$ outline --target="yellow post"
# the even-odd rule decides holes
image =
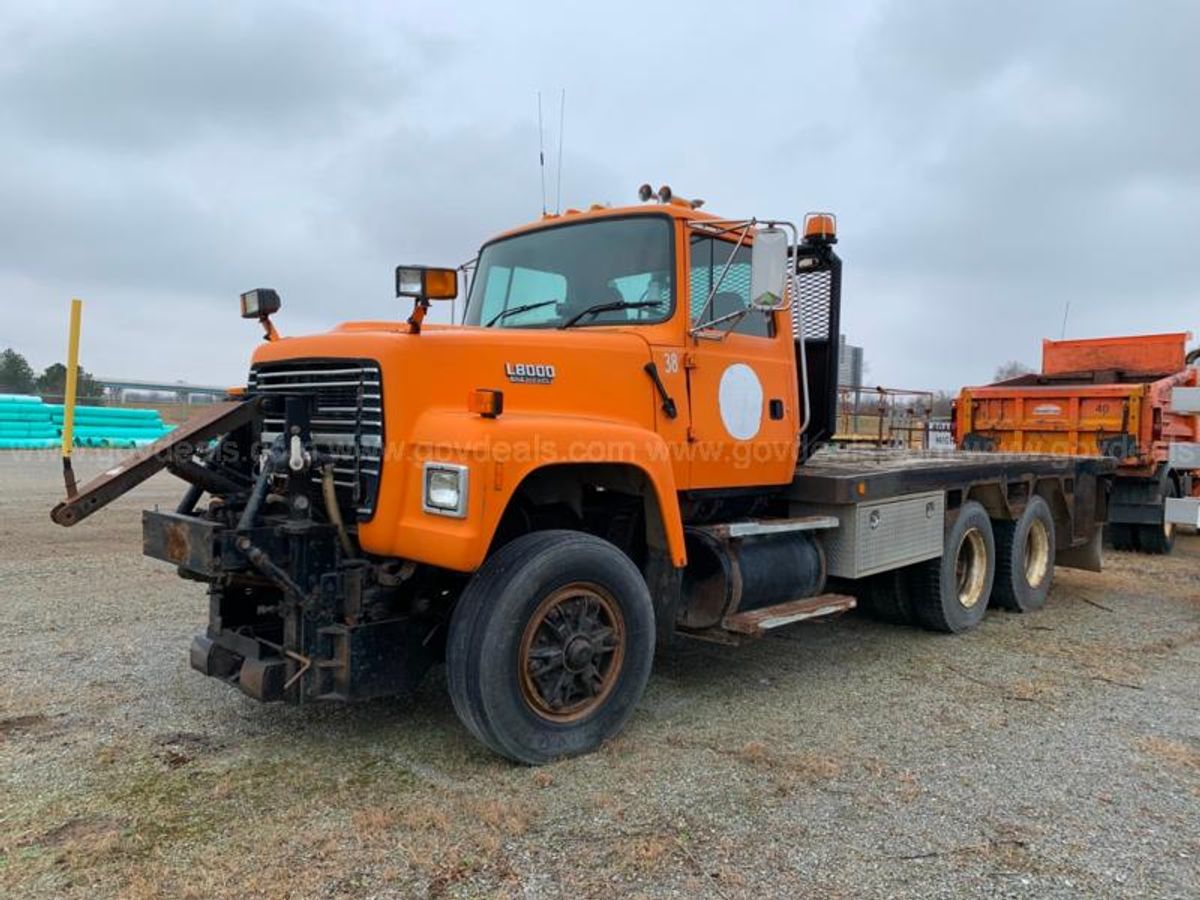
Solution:
[[[62,443],[63,473],[68,497],[73,497],[77,493],[76,484],[71,462],[71,454],[73,443],[74,416],[76,401],[79,346],[82,306],[82,300],[72,299],[70,316],[68,354],[66,369],[66,392],[64,400]]]

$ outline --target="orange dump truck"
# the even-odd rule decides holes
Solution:
[[[1075,340],[1044,340],[1042,372],[1024,375],[984,387],[963,388],[956,405],[956,440],[962,449],[1021,453],[1095,455],[1118,459],[1119,467],[1109,507],[1109,533],[1115,549],[1167,554],[1173,547],[1175,524],[1195,524],[1200,475],[1200,374],[1196,364],[1200,349],[1187,351],[1188,332]]]

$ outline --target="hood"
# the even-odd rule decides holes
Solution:
[[[548,329],[513,329],[428,325],[416,336],[396,322],[345,323],[329,333],[282,339],[260,345],[252,358],[255,364],[279,362],[292,359],[370,359],[380,363],[384,382],[384,403],[391,420],[436,408],[466,411],[468,395],[477,388],[503,391],[505,415],[533,414],[593,418],[653,428],[656,409],[655,389],[643,368],[651,358],[649,343],[634,331],[604,328]],[[389,440],[401,436],[389,428]]]

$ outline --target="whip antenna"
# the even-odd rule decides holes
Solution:
[[[565,111],[565,88],[563,88],[561,93],[560,106],[560,119],[559,121],[560,129],[558,149],[558,164],[556,194],[556,212],[561,213],[561,192],[563,157],[563,126]]]
[[[541,184],[542,216],[547,214],[546,198],[545,165],[543,120],[542,113],[542,101],[541,92],[537,91],[538,115],[539,139],[539,161]]]

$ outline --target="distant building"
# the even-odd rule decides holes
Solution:
[[[863,380],[863,347],[847,344],[845,335],[839,335],[839,361],[838,380],[839,386],[856,388],[862,386]]]

